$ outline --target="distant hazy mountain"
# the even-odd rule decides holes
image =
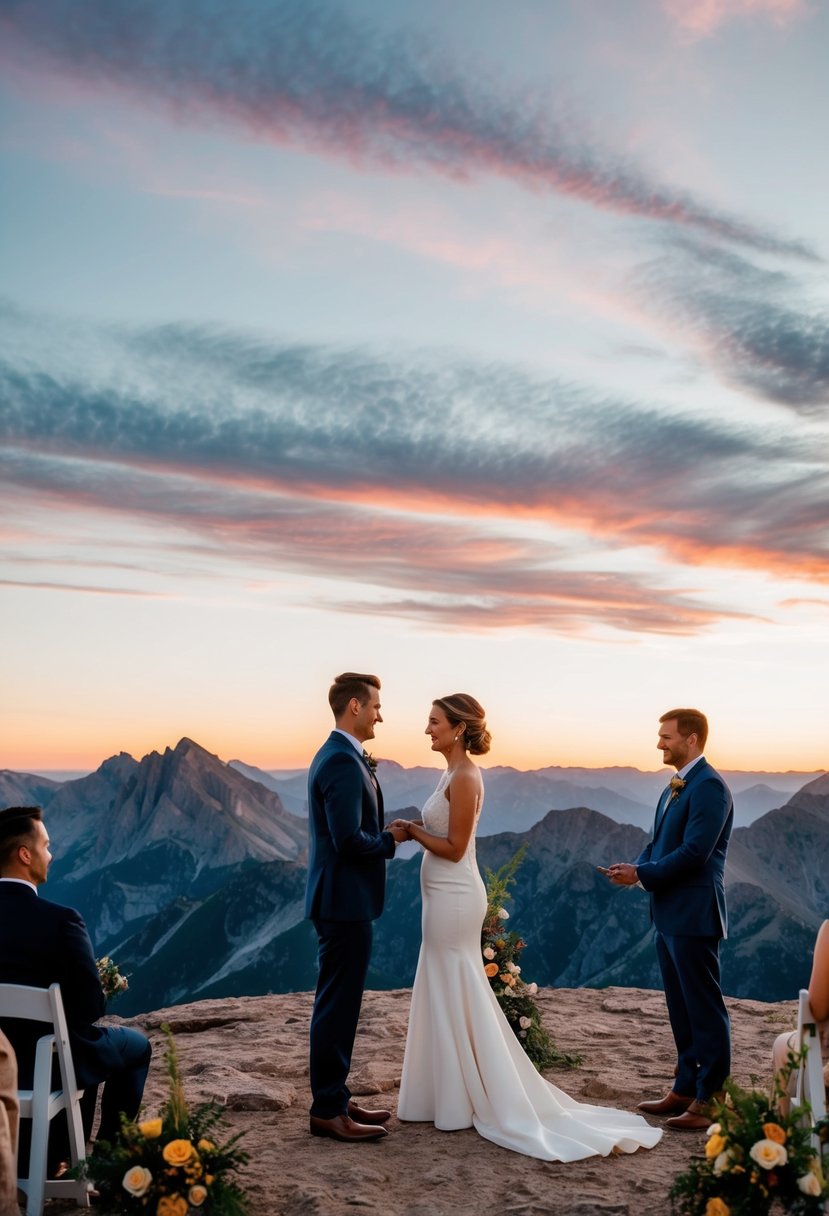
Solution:
[[[14,772],[10,770],[0,770],[0,809],[13,806],[38,806],[45,807],[61,787],[60,783],[41,776],[25,773]]]
[[[633,824],[649,831],[652,825],[655,806],[672,770],[664,769],[649,774],[633,768],[612,767],[595,769],[556,767],[525,771],[503,766],[484,769],[486,800],[480,831],[483,836],[508,831],[526,831],[550,811],[585,806],[604,813],[617,822]],[[739,771],[723,771],[735,797],[735,824],[746,826],[770,810],[783,805],[796,790],[816,775],[811,773],[770,773]],[[405,807],[421,806],[435,788],[441,769],[426,767],[404,768],[395,762],[381,759],[377,768],[387,810],[392,814]],[[230,765],[279,794],[288,810],[297,815],[307,815],[306,770],[270,773],[234,759]]]

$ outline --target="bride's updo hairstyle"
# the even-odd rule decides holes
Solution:
[[[433,704],[443,710],[451,726],[455,727],[463,724],[465,728],[461,737],[465,750],[474,755],[484,755],[490,750],[491,736],[486,727],[485,711],[478,701],[469,694],[457,693],[434,700]]]

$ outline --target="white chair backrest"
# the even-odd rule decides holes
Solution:
[[[54,983],[47,989],[0,983],[0,1016],[7,1018],[16,1018],[45,1023],[55,1037],[63,1091],[68,1094],[73,1093],[77,1087],[68,1036],[68,1031],[59,984]],[[44,1034],[49,1034],[49,1029],[44,1029]]]
[[[826,1115],[826,1098],[820,1040],[816,1021],[811,1011],[807,989],[800,989],[799,996],[796,1050],[801,1050],[804,1046],[808,1049],[806,1059],[799,1067],[796,1082],[795,1092],[792,1102],[793,1106],[801,1106],[808,1102],[811,1110],[810,1121],[813,1125]],[[812,1135],[813,1143],[818,1152],[820,1151],[818,1136]]]

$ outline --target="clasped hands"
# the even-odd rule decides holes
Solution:
[[[396,819],[390,824],[386,828],[392,835],[396,843],[399,844],[407,840],[413,839],[410,829],[412,825],[422,826],[422,820],[416,820]]]

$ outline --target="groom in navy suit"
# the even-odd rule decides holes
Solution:
[[[661,717],[658,745],[665,763],[678,770],[658,802],[652,839],[633,864],[617,863],[607,869],[609,880],[620,886],[639,884],[648,891],[658,957],[677,1054],[677,1072],[673,1089],[662,1099],[640,1103],[638,1108],[646,1113],[670,1116],[666,1125],[676,1130],[699,1130],[710,1126],[709,1100],[721,1090],[730,1070],[730,1025],[720,986],[719,944],[727,932],[724,874],[726,853],[733,822],[733,801],[726,783],[702,755],[708,732],[706,716],[694,709],[673,709]]]
[[[308,795],[310,847],[305,912],[314,924],[319,940],[319,975],[310,1029],[311,1134],[349,1142],[376,1140],[388,1134],[383,1126],[391,1112],[364,1110],[352,1100],[347,1082],[372,945],[372,922],[382,914],[385,890],[385,864],[406,837],[404,829],[383,830],[383,802],[372,759],[364,750],[364,743],[374,738],[374,725],[382,722],[377,676],[346,672],[336,678],[328,693],[336,727],[313,759],[308,776]]]

